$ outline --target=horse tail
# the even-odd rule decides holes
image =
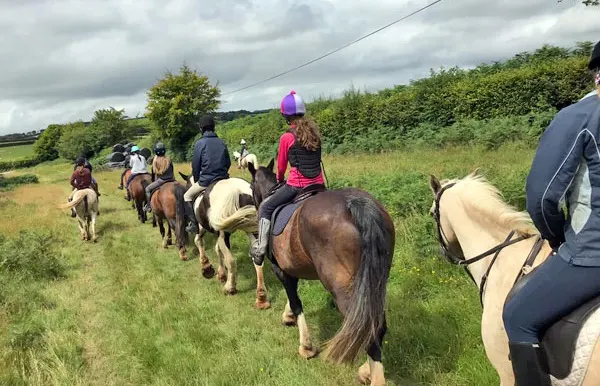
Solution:
[[[232,232],[238,229],[250,233],[258,232],[257,217],[257,212],[254,205],[247,205],[235,211],[232,215],[213,221],[211,225],[216,229]]]
[[[360,265],[355,277],[351,294],[342,327],[338,332],[326,345],[324,352],[324,358],[336,363],[349,362],[356,358],[360,351],[367,348],[372,343],[379,344],[380,331],[385,327],[385,310],[386,288],[392,261],[395,236],[394,225],[389,216],[381,206],[370,196],[351,195],[347,197],[346,204],[355,225],[358,229],[361,239],[361,256]]]
[[[58,205],[58,208],[61,209],[69,209],[76,206],[77,205],[85,198],[87,199],[87,191],[86,194],[79,195],[79,197],[78,197],[70,202],[69,202],[65,204]]]
[[[187,245],[187,239],[188,235],[185,230],[186,224],[186,220],[184,202],[184,195],[186,191],[185,187],[178,183],[173,184],[173,192],[175,197],[176,203],[176,227],[175,231],[178,238],[183,245]]]
[[[88,197],[87,192],[84,196],[83,200],[84,202],[84,206],[85,210],[84,213],[87,214],[89,209],[88,201]]]

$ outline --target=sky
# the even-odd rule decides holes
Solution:
[[[501,0],[444,0],[422,12],[339,52],[299,70],[249,89],[231,94],[226,93],[276,74],[319,56],[425,6],[434,0],[299,0],[138,0],[134,1],[114,0],[0,0],[0,134],[44,129],[48,124],[90,119],[95,110],[108,107],[123,108],[128,116],[144,115],[147,90],[168,70],[176,72],[184,62],[218,83],[223,93],[221,111],[274,108],[291,89],[308,101],[319,96],[336,96],[351,86],[362,89],[377,90],[426,76],[431,68],[459,66],[468,67],[481,63],[508,58],[516,53],[541,47],[545,43],[571,47],[577,41],[598,41],[600,37],[600,7],[586,7],[577,0]]]

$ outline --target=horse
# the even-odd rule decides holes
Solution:
[[[131,169],[127,169],[125,172],[125,173],[122,178],[122,182],[121,183],[124,188],[128,179],[131,174]],[[131,208],[134,209],[136,208],[135,203],[136,202],[132,200],[131,203]],[[127,198],[127,195],[125,194],[124,198]]]
[[[75,208],[76,217],[78,221],[78,225],[81,235],[83,241],[90,240],[97,243],[97,237],[95,229],[96,221],[98,213],[98,198],[93,188],[80,189],[74,193],[72,201],[68,203],[58,206],[62,209],[66,209]]]
[[[231,234],[238,230],[244,231],[251,243],[257,238],[258,223],[250,185],[246,180],[239,178],[227,178],[215,181],[209,185],[205,191],[194,201],[194,210],[200,232],[194,237],[194,242],[199,250],[203,276],[208,279],[214,276],[214,270],[206,254],[203,238],[207,231],[218,236],[215,246],[215,251],[219,259],[219,264],[217,272],[217,279],[224,284],[223,290],[226,295],[232,295],[236,294],[237,265],[235,257],[231,252],[230,238]],[[271,307],[267,299],[262,266],[255,265],[257,280],[256,297],[255,306],[259,309],[267,309]],[[180,176],[186,181],[188,190],[193,182],[193,176],[189,176],[179,172]]]
[[[172,243],[172,237],[171,230],[174,229],[178,245],[180,259],[185,261],[187,258],[186,252],[187,236],[185,229],[186,224],[184,202],[183,196],[186,190],[184,186],[178,182],[172,181],[163,184],[158,190],[153,193],[151,200],[151,205],[153,216],[153,225],[157,220],[162,240],[162,245],[166,250]],[[168,234],[165,236],[164,220],[167,219],[168,230]]]
[[[464,266],[479,290],[482,307],[481,334],[487,357],[499,376],[501,386],[514,385],[514,375],[509,357],[508,338],[504,329],[502,314],[506,299],[519,290],[530,272],[545,261],[552,251],[547,241],[543,240],[527,213],[518,211],[503,201],[499,190],[491,184],[476,170],[462,179],[440,180],[431,174],[429,183],[434,197],[430,211],[437,225],[437,235],[443,256],[451,263]],[[554,323],[543,335],[541,343],[548,359],[548,368],[553,386],[577,385],[600,385],[600,346],[597,342],[600,335],[600,297],[583,305]]]
[[[245,171],[247,168],[249,163],[253,164],[254,168],[256,169],[259,167],[258,160],[256,155],[251,153],[246,154],[246,156],[242,157],[241,158],[241,154],[237,151],[234,151],[233,154],[235,159],[238,163],[238,169],[241,169]]]
[[[377,386],[385,384],[384,369],[381,360],[383,338],[387,330],[385,311],[386,289],[393,257],[395,241],[395,227],[389,214],[382,204],[367,192],[356,188],[326,190],[323,186],[320,190],[309,188],[300,192],[294,204],[285,206],[273,214],[273,229],[270,244],[272,252],[268,254],[275,274],[284,286],[288,300],[282,318],[283,324],[289,326],[298,325],[300,345],[298,351],[301,357],[308,359],[317,356],[318,350],[313,346],[300,299],[297,292],[299,279],[320,280],[324,287],[332,294],[338,309],[344,316],[343,324],[334,337],[325,344],[324,358],[337,364],[354,360],[361,350],[367,349],[368,359],[359,369],[358,378],[360,382]],[[274,158],[266,167],[248,167],[252,177],[251,185],[255,204],[258,208],[278,188],[276,176],[273,170]]]
[[[147,214],[143,208],[146,203],[146,199],[145,188],[152,182],[150,174],[144,173],[135,176],[131,181],[129,188],[130,196],[135,205],[138,214],[138,218],[142,224],[147,221]]]

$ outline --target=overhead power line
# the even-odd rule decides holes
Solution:
[[[258,85],[277,78],[302,68],[327,57],[337,52],[371,36],[387,28],[423,11],[432,6],[442,1],[443,0],[437,0],[403,17],[385,25],[367,34],[338,48],[328,52],[316,58],[290,69],[257,82],[232,91],[223,93],[222,95],[227,95],[231,94],[254,87]]]

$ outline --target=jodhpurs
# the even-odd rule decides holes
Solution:
[[[279,188],[276,192],[261,203],[259,210],[259,218],[262,219],[264,218],[270,220],[273,213],[277,208],[282,205],[290,202],[297,196],[301,189],[286,184]]]
[[[189,189],[188,189],[184,195],[184,201],[189,202],[193,202],[207,187],[202,186],[197,183],[193,183]]]
[[[174,181],[174,179],[170,179],[164,180],[160,178],[157,178],[156,180],[147,186],[145,190],[147,194],[151,196],[155,190],[159,189],[163,184],[169,182]]]
[[[539,343],[540,335],[555,322],[572,311],[576,308],[600,294],[600,267],[587,267],[570,265],[558,255],[553,254],[534,271],[530,273],[531,277],[521,290],[506,304],[503,314],[504,325],[510,342]]]

